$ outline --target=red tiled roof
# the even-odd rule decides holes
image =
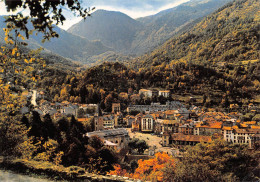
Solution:
[[[210,136],[194,135],[185,135],[181,133],[175,133],[177,134],[172,134],[172,136],[171,134],[172,140],[181,141],[196,142],[211,142],[212,140]]]

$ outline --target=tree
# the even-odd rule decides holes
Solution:
[[[46,135],[45,136],[46,132],[44,129],[43,123],[40,116],[38,112],[34,111],[33,110],[33,114],[31,124],[31,128],[28,133],[29,138],[31,136],[38,137],[36,138],[44,137],[45,140],[47,140]]]
[[[44,117],[43,126],[45,130],[45,135],[50,138],[53,139],[56,137],[57,133],[56,127],[55,126],[52,120],[50,115],[48,114],[47,113]]]
[[[99,149],[103,147],[104,145],[103,141],[97,136],[91,136],[89,139],[89,145],[95,149]]]
[[[252,169],[256,168],[258,164],[257,157],[249,152],[246,145],[231,145],[221,140],[216,140],[211,143],[204,144],[202,143],[198,144],[194,147],[190,147],[184,155],[180,162],[178,162],[176,167],[167,172],[171,173],[175,171],[175,177],[174,181],[253,181],[257,178],[252,174]]]
[[[154,158],[147,160],[139,160],[138,163],[138,169],[137,167],[133,175],[134,178],[143,180],[144,181],[163,181],[164,177],[166,174],[164,173],[165,167],[167,167],[173,169],[174,169],[175,163],[173,158],[167,154],[165,153],[156,153]],[[172,171],[173,173],[175,172],[173,171]]]
[[[130,152],[132,152],[132,150],[138,150],[136,151],[140,154],[143,154],[145,150],[149,148],[149,147],[146,142],[147,141],[141,140],[137,139],[139,138],[135,138],[131,140],[130,140],[128,144],[129,148],[130,148]]]
[[[94,10],[89,8],[83,8],[79,0],[51,0],[47,1],[33,0],[35,1],[27,0],[14,0],[16,1],[10,0],[0,0],[4,2],[8,11],[14,12],[19,8],[25,9],[29,11],[29,16],[25,16],[21,13],[17,13],[17,15],[10,15],[5,21],[12,24],[21,31],[25,32],[27,39],[32,31],[28,28],[29,26],[28,21],[30,21],[33,27],[33,29],[39,32],[42,32],[44,36],[44,39],[48,39],[52,37],[58,37],[58,34],[54,30],[53,22],[57,25],[62,24],[66,19],[63,13],[63,9],[66,8],[73,12],[78,16],[84,18],[84,19],[88,16],[90,16],[90,12]]]
[[[136,143],[136,147],[139,154],[143,154],[145,150],[149,148],[148,143],[147,145],[146,141],[142,140],[140,140]]]

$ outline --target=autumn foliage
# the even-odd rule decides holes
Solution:
[[[138,169],[137,167],[134,173],[127,173],[127,171],[126,170],[121,168],[120,165],[115,165],[114,168],[115,170],[110,172],[109,174],[112,175],[124,176],[128,176],[136,179],[140,179],[146,181],[165,181],[163,180],[166,175],[165,173],[164,175],[164,169],[167,167],[171,166],[171,168],[174,168],[175,167],[175,163],[173,158],[167,154],[165,153],[156,153],[154,158],[146,160],[142,160],[142,159],[138,161]]]

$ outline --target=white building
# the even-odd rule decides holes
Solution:
[[[61,114],[66,115],[73,115],[77,117],[78,106],[76,105],[69,105],[67,106],[61,107],[60,112]]]
[[[176,110],[180,109],[179,112],[180,114],[184,113],[185,115],[188,112],[184,105],[178,101],[173,101],[171,102],[166,102],[166,105],[162,105],[159,103],[151,103],[151,105],[132,105],[128,107],[127,108],[127,112],[135,111],[144,112],[152,112],[163,111],[172,110]]]
[[[148,114],[146,115],[143,117],[142,116],[141,123],[141,131],[144,132],[153,132],[154,130],[154,121],[152,116]]]
[[[248,129],[233,129],[230,127],[223,127],[222,130],[223,130],[223,134],[224,140],[230,143],[239,144],[246,144],[250,146],[251,148],[252,142],[252,136],[260,133],[260,130],[252,129],[246,128]]]
[[[143,96],[151,98],[153,95],[153,94],[152,90],[142,89],[139,90],[139,95],[145,95]]]
[[[159,91],[159,96],[162,96],[167,98],[170,97],[170,91],[169,90],[165,90],[163,91]]]

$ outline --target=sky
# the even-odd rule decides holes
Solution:
[[[114,11],[119,11],[124,13],[133,18],[137,18],[152,15],[157,13],[163,10],[171,8],[183,3],[190,1],[188,0],[81,0],[84,7],[90,7],[90,8],[94,7],[97,9],[95,10],[102,9]],[[67,29],[74,24],[79,22],[82,18],[74,17],[73,14],[68,11],[64,10],[64,13],[67,20],[64,24],[65,25],[60,25],[60,27],[66,30]],[[6,10],[3,2],[0,2],[0,15],[7,15],[8,13]],[[26,10],[22,13],[27,14]]]

